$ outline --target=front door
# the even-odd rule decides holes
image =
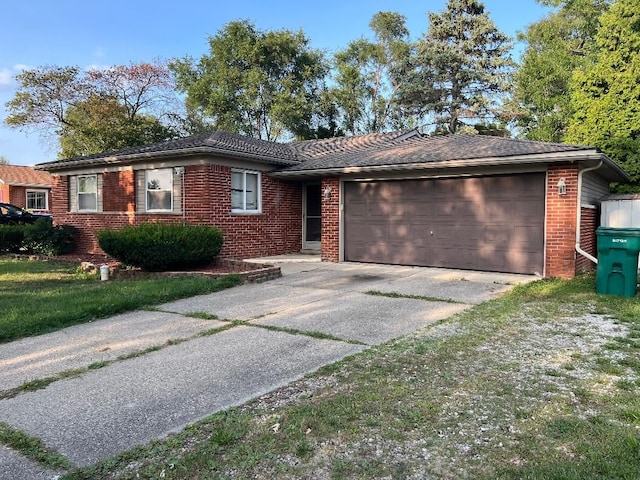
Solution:
[[[320,184],[305,184],[303,194],[303,241],[302,246],[303,250],[307,250],[320,251],[321,241],[321,188]]]

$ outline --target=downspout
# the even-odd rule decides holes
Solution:
[[[599,165],[581,170],[578,174],[577,198],[576,231],[576,241],[575,248],[576,252],[587,258],[594,263],[598,265],[598,259],[582,249],[581,246],[581,203],[582,187],[583,175],[585,173],[599,169],[603,164],[603,160],[600,160]]]

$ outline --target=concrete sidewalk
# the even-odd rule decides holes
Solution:
[[[417,330],[507,290],[512,284],[531,281],[534,277],[422,268],[292,261],[279,263],[284,277],[262,284],[250,285],[161,305],[158,312],[135,312],[0,346],[0,387],[2,391],[73,368],[85,368],[95,362],[113,360],[107,367],[89,371],[78,377],[56,381],[43,390],[22,393],[14,398],[0,400],[0,421],[41,440],[76,465],[87,465],[180,429],[212,413],[238,405],[366,348]],[[5,447],[0,450],[0,478],[52,478],[57,472],[46,471]],[[419,296],[430,300],[369,295],[368,291]],[[196,313],[216,315],[219,320],[201,320],[184,315]],[[124,360],[116,358],[164,345],[158,350]],[[221,327],[228,328],[201,337],[200,333]],[[304,333],[323,333],[332,339],[318,338]],[[171,339],[188,339],[176,345],[165,345]],[[232,326],[230,320],[244,320],[246,324]]]

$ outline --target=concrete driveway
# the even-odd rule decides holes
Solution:
[[[62,454],[74,465],[87,465],[180,429],[208,415],[245,402],[364,349],[410,333],[502,293],[515,284],[536,279],[528,276],[410,267],[292,261],[281,263],[283,278],[264,283],[250,285],[161,305],[157,311],[136,312],[73,327],[46,335],[0,345],[0,390],[4,393],[29,381],[46,378],[71,369],[108,364],[76,377],[52,382],[47,388],[0,400],[0,421],[43,441],[46,446]],[[4,446],[0,450],[0,478],[22,479],[53,478],[58,472],[47,470]]]

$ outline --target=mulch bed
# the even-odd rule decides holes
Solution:
[[[119,261],[105,254],[75,254],[71,253],[47,258],[53,261],[60,261],[81,264],[90,269],[90,264],[98,268],[103,265],[109,266],[112,271],[122,267]],[[211,264],[197,267],[187,267],[180,270],[182,271],[220,273],[231,273],[255,270],[262,266],[244,262],[215,261]]]
[[[23,255],[16,255],[16,257],[28,258],[51,261],[57,261],[67,263],[75,263],[81,266],[84,270],[91,271],[99,270],[100,266],[107,265],[112,273],[117,270],[135,271],[140,269],[123,267],[119,261],[105,254],[82,254],[73,253],[55,256]],[[212,274],[243,273],[262,269],[273,266],[233,260],[220,260],[218,259],[211,264],[197,267],[187,267],[179,271],[186,273],[193,272]]]

